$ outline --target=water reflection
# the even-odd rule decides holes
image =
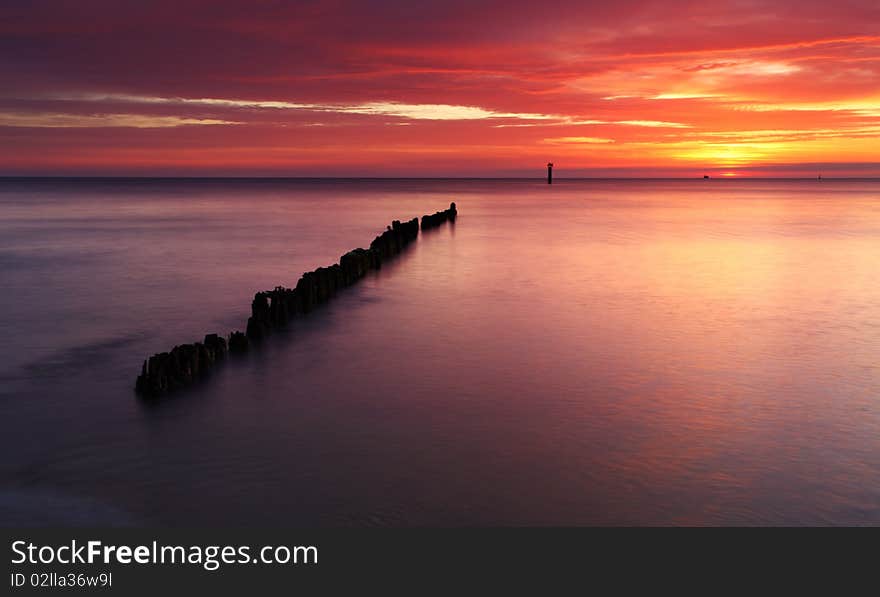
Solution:
[[[877,182],[659,181],[510,182],[394,181],[169,183],[2,187],[0,266],[13,291],[0,298],[0,306],[17,342],[0,347],[5,386],[0,404],[6,425],[0,479],[11,490],[31,489],[102,504],[128,521],[201,524],[436,525],[481,524],[877,524],[880,520],[880,367],[880,272],[872,259],[880,233]],[[143,356],[212,331],[243,326],[254,290],[295,282],[297,275],[370,240],[389,219],[436,211],[454,200],[459,205],[459,222],[422,236],[413,251],[267,344],[260,354],[223,368],[201,387],[149,409],[134,399],[130,388]]]

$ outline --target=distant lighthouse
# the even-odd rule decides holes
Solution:
[[[547,182],[548,184],[552,184],[552,175],[553,163],[551,162],[547,164]]]

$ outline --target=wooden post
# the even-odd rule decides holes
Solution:
[[[548,170],[547,175],[547,182],[548,184],[552,184],[552,173],[553,163],[548,163],[547,166]]]

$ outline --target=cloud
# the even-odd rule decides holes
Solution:
[[[731,107],[737,110],[759,112],[779,112],[783,111],[802,112],[849,112],[853,114],[873,118],[880,118],[880,98],[868,98],[863,100],[804,102],[749,103],[745,102],[733,104]]]
[[[238,125],[243,123],[233,121],[203,118],[189,118],[174,116],[156,116],[137,114],[94,114],[88,115],[64,113],[22,113],[0,112],[0,127],[57,128],[167,128],[186,126]]]
[[[694,99],[708,99],[722,97],[718,95],[706,93],[692,93],[685,92],[681,93],[662,93],[651,97],[648,99],[661,100],[671,100]],[[629,96],[633,98],[638,96]]]
[[[386,175],[528,172],[551,150],[570,162],[587,153],[583,167],[677,168],[684,163],[795,161],[872,162],[880,137],[880,34],[880,4],[875,0],[773,2],[771,7],[754,0],[691,2],[681,11],[654,0],[618,0],[609,4],[565,0],[552,6],[496,0],[413,3],[402,0],[269,3],[216,0],[208,10],[174,0],[135,3],[104,0],[68,4],[36,0],[12,3],[0,29],[0,115],[0,165],[2,173],[49,172],[73,163],[92,172],[173,168],[175,172]]]
[[[332,114],[375,116],[410,121],[493,121],[495,128],[521,127],[611,125],[658,128],[691,128],[688,124],[658,120],[638,119],[620,120],[586,119],[568,115],[531,112],[506,112],[477,106],[427,103],[419,104],[390,101],[372,101],[346,104],[314,103],[279,100],[257,100],[226,98],[197,98],[150,96],[108,93],[90,93],[86,94],[53,94],[48,96],[49,101],[97,103],[112,105],[125,104],[138,104],[146,106],[174,106],[192,108],[274,112],[285,111]],[[60,128],[111,127],[159,128],[189,125],[245,124],[241,119],[233,120],[203,116],[195,117],[125,114],[68,114],[55,112],[39,114],[6,114],[6,126],[27,126]],[[313,122],[302,126],[321,126]],[[15,122],[32,124],[10,124]]]
[[[775,129],[753,130],[719,131],[703,131],[693,134],[692,136],[712,141],[719,140],[754,143],[769,143],[803,141],[822,139],[847,138],[851,139],[880,137],[880,125],[873,126],[856,126],[850,127],[846,126],[832,129]]]
[[[651,120],[623,120],[621,121],[615,121],[614,124],[644,127],[659,128],[691,128],[691,125],[674,122]]]
[[[321,106],[318,110],[343,113],[391,116],[416,120],[470,120],[493,119],[546,120],[551,120],[561,118],[557,116],[535,113],[499,112],[478,107],[441,104],[409,104],[393,102],[367,102],[367,103],[343,106]]]
[[[571,137],[560,137],[543,139],[543,142],[551,144],[598,144],[615,143],[614,139],[594,137],[573,136]]]
[[[288,101],[209,98],[194,98],[143,96],[120,94],[88,94],[71,96],[61,94],[54,99],[67,99],[97,102],[126,102],[158,105],[163,104],[247,109],[290,110],[303,110],[317,112],[386,116],[417,120],[472,120],[495,119],[546,120],[563,119],[567,117],[536,113],[518,112],[503,112],[474,106],[441,104],[416,104],[388,101],[374,101],[348,104],[292,102]]]

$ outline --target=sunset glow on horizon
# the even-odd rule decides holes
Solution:
[[[540,176],[547,161],[556,163],[558,176],[880,176],[880,4],[875,1],[805,2],[661,2],[625,0],[613,3],[407,2],[213,2],[209,3],[35,2],[6,4],[0,26],[0,74],[0,175],[531,176]]]

